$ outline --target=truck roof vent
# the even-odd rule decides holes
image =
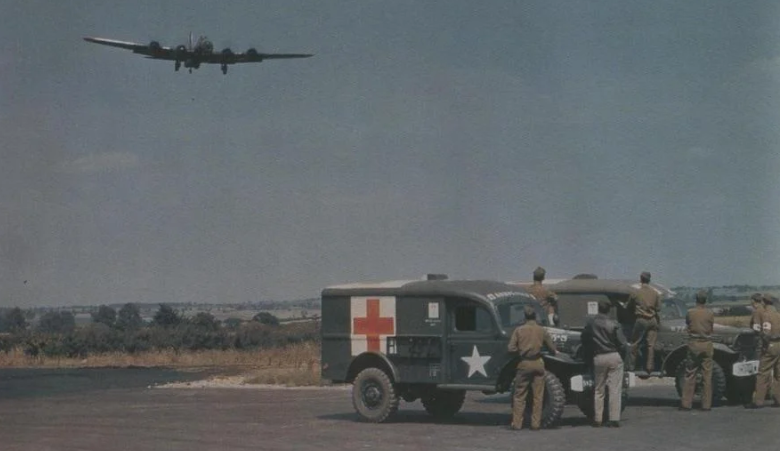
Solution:
[[[578,274],[573,277],[573,279],[598,279],[597,275],[593,274]]]
[[[427,274],[425,280],[430,280],[428,281],[435,280],[447,280],[448,276],[445,274]]]

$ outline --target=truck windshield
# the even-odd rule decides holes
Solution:
[[[684,318],[686,312],[683,302],[675,298],[666,298],[662,300],[662,308],[660,314],[661,319],[669,320],[670,319],[679,319]]]
[[[536,322],[542,325],[547,325],[547,318],[541,306],[537,301],[521,296],[514,296],[500,302],[496,306],[501,322],[502,328],[511,328],[516,327],[525,323],[525,317],[524,310],[526,306],[531,305],[536,312]]]

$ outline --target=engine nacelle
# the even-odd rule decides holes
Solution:
[[[246,52],[247,55],[250,56],[255,57],[259,55],[258,51],[254,48],[249,48]]]
[[[174,49],[174,53],[177,60],[183,60],[187,53],[187,47],[183,45],[179,45]]]
[[[149,48],[152,54],[157,54],[163,49],[158,41],[151,41],[149,44]]]

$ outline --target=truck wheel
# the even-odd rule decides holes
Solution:
[[[728,379],[726,396],[729,404],[734,405],[751,403],[755,387],[756,380],[756,376],[744,377],[738,377],[730,376]]]
[[[466,392],[463,390],[433,390],[421,398],[422,403],[426,411],[433,416],[437,418],[449,418],[455,415],[461,408],[465,400]]]
[[[712,374],[712,405],[720,405],[721,399],[725,397],[727,392],[726,387],[726,376],[724,370],[718,363],[713,361]],[[686,367],[686,362],[684,359],[678,366],[676,371],[675,384],[678,396],[682,397],[682,389],[684,382]],[[700,371],[696,377],[696,382],[694,394],[694,398],[700,397],[702,388],[702,375]]]
[[[353,382],[352,397],[353,406],[363,421],[375,423],[379,423],[385,421],[397,412],[399,400],[393,385],[390,379],[385,372],[377,368],[366,368],[359,373]]]
[[[543,401],[542,417],[541,428],[549,428],[555,426],[562,415],[566,401],[566,394],[562,384],[558,378],[551,371],[545,371],[545,387]],[[533,395],[531,390],[529,389],[524,416],[524,424],[529,425],[532,411],[532,403]],[[511,404],[514,405],[514,382],[513,380],[511,392]]]

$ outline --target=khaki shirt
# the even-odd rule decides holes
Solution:
[[[762,335],[768,342],[780,341],[780,313],[778,313],[774,306],[766,306],[761,318],[762,324]]]
[[[529,320],[523,325],[518,327],[514,330],[508,346],[509,352],[518,353],[522,360],[532,360],[541,357],[542,346],[546,345],[552,353],[556,353],[557,351],[551,338],[547,331],[534,320]]]
[[[686,323],[688,327],[688,332],[691,339],[710,339],[713,332],[714,322],[714,313],[709,309],[702,305],[698,305],[693,308],[689,309],[686,316]]]
[[[754,306],[754,310],[751,316],[750,326],[755,332],[760,333],[762,330],[762,322],[761,318],[765,309],[763,304],[757,305],[759,306]]]
[[[636,317],[646,319],[659,318],[659,314],[661,309],[661,302],[660,295],[652,288],[646,284],[642,284],[638,292],[630,294],[629,304],[633,303],[635,306],[635,311]]]
[[[541,304],[547,314],[555,314],[555,307],[557,303],[557,295],[552,291],[547,288],[540,282],[534,281],[532,286],[528,288],[529,293]]]

